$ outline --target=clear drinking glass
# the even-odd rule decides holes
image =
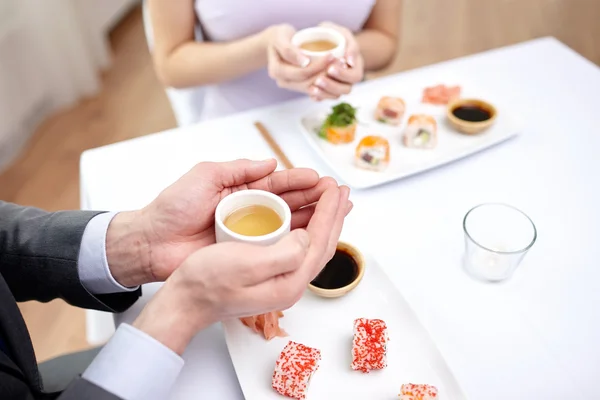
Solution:
[[[493,282],[497,282],[509,279],[527,252],[536,241],[537,233],[534,223],[526,214],[514,207],[499,203],[488,203],[479,205],[471,209],[464,217],[463,224],[465,235],[465,269],[474,277],[478,279]]]

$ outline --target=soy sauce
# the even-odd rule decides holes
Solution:
[[[465,121],[476,122],[481,122],[490,119],[492,115],[490,111],[479,106],[473,105],[463,105],[465,106],[460,106],[452,110],[452,114],[458,118]]]
[[[310,283],[314,286],[324,289],[336,289],[344,287],[353,282],[358,276],[358,265],[355,259],[348,253],[342,250],[337,249],[334,256],[326,265],[319,275]]]

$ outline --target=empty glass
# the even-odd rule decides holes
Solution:
[[[464,217],[463,226],[465,234],[465,268],[474,278],[492,282],[497,282],[509,279],[525,255],[535,242],[537,233],[534,223],[525,213],[509,205],[497,203],[488,203],[479,205],[471,209]]]

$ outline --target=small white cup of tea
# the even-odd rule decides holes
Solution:
[[[243,190],[231,194],[222,199],[217,206],[215,213],[215,226],[216,242],[234,241],[262,245],[274,244],[291,230],[291,211],[287,203],[280,197],[270,192],[259,190]]]
[[[331,28],[323,27],[313,27],[298,31],[292,38],[292,45],[297,47],[307,56],[312,59],[323,57],[330,54],[339,59],[343,58],[345,51],[346,41],[343,35],[339,32]]]

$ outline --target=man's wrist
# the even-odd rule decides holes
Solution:
[[[186,296],[184,288],[178,287],[168,280],[145,307],[132,325],[136,328],[152,337],[176,353],[182,355],[186,348],[197,332],[207,327],[211,323],[207,317],[199,317],[198,312],[188,301],[191,296]]]
[[[142,214],[138,211],[118,213],[111,221],[106,234],[106,254],[109,268],[111,274],[116,281],[123,286],[132,287],[147,283],[154,281],[151,271],[150,259],[151,249],[145,234],[145,229]]]

